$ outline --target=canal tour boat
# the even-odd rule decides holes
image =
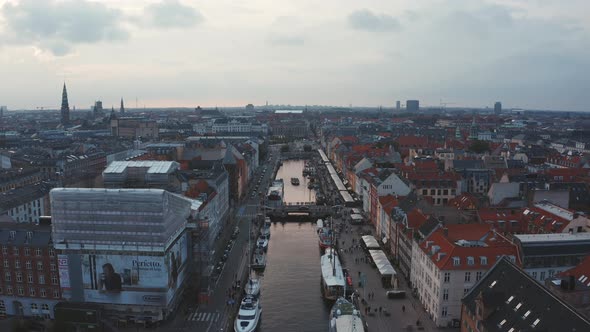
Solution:
[[[266,266],[266,254],[263,249],[259,248],[256,248],[254,252],[252,259],[251,268],[255,270],[261,270],[265,268]]]
[[[301,183],[300,182],[298,178],[294,177],[292,178],[291,179],[291,184],[297,186]]]
[[[344,276],[340,262],[333,248],[328,248],[323,256],[321,256],[322,287],[322,294],[325,299],[334,301],[344,294],[345,282]]]
[[[284,189],[284,184],[282,178],[277,180],[273,181],[271,185],[268,190],[267,199],[267,205],[272,208],[280,207],[283,205]]]
[[[260,303],[260,298],[257,298],[251,295],[246,295],[242,300],[240,304],[239,310],[234,325],[234,332],[250,332],[255,331],[259,323],[262,310]]]
[[[262,250],[267,251],[269,242],[268,236],[266,236],[261,234],[258,238],[256,243],[256,247],[259,248],[264,249]]]
[[[329,332],[365,332],[364,324],[363,323],[360,312],[354,305],[354,304],[343,297],[339,297],[331,310],[330,315]]]

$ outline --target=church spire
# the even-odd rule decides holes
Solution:
[[[64,127],[68,125],[70,121],[70,112],[68,98],[67,90],[65,82],[64,82],[62,94],[61,113],[61,123]]]
[[[120,107],[120,113],[125,113],[124,103],[123,98],[121,98]]]

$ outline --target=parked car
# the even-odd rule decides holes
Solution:
[[[240,232],[239,227],[236,226],[234,229],[234,230],[232,234],[232,239],[238,238],[237,237],[239,233]]]

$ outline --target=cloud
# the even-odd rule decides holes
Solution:
[[[401,29],[401,25],[398,20],[394,17],[386,14],[376,14],[367,9],[363,9],[352,12],[348,17],[347,20],[350,26],[355,29],[359,30],[363,30],[376,32],[391,31],[397,31]]]
[[[304,45],[304,38],[300,36],[288,36],[273,35],[269,36],[268,41],[271,45],[280,46],[300,46]]]
[[[10,44],[23,45],[31,45],[35,47],[52,53],[57,56],[61,56],[70,52],[73,45],[87,43],[95,43],[105,41],[126,40],[130,34],[121,26],[122,13],[118,10],[109,8],[100,3],[85,1],[69,1],[61,2],[50,0],[46,1],[24,0],[17,3],[5,3],[0,9],[0,13],[6,26],[1,39]]]
[[[185,28],[194,26],[204,21],[204,17],[197,9],[183,4],[175,0],[168,1],[163,1],[146,7],[145,11],[151,24],[157,27],[164,28]]]

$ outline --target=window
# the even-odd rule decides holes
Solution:
[[[40,274],[38,277],[39,282],[37,283],[41,284],[45,284],[45,276],[44,274]]]
[[[534,271],[532,273],[532,279],[533,277],[536,281],[537,277],[537,273],[538,272]]]
[[[457,256],[453,257],[453,265],[455,266],[459,266],[460,264],[460,257],[455,257]]]
[[[7,286],[7,293],[8,295],[12,295],[13,294],[13,290],[12,286]]]
[[[11,282],[11,273],[8,271],[6,271],[5,274],[5,281],[9,282],[10,280]]]
[[[545,281],[545,271],[541,271],[543,272],[540,272],[540,281]]]
[[[449,290],[447,289],[443,289],[443,301],[447,301],[449,297]]]
[[[24,250],[24,254],[25,256],[29,256],[30,254],[30,249],[29,247],[25,247]]]
[[[540,321],[540,319],[536,319],[531,325],[533,328],[537,326]]]
[[[446,283],[450,282],[451,274],[450,272],[445,272],[444,275],[444,282]]]
[[[29,296],[36,296],[36,289],[34,287],[30,287],[29,290]]]
[[[50,270],[52,271],[56,271],[56,264],[54,263],[50,263]]]
[[[46,297],[47,293],[46,295],[46,291],[45,288],[41,288],[40,291],[40,296],[42,297]]]
[[[470,282],[471,278],[471,272],[465,272],[465,282]]]
[[[481,280],[482,274],[482,273],[483,272],[480,271],[476,272],[476,281],[477,281]]]
[[[9,231],[9,241],[11,241],[15,239],[16,235],[16,231]]]
[[[32,265],[31,261],[26,261],[26,269],[30,270],[31,268],[32,270]]]
[[[523,305],[521,304],[523,303],[519,302],[514,309],[514,311],[516,311]]]
[[[33,275],[34,274],[29,273],[27,276],[27,281],[28,283],[32,283],[34,282]]]
[[[463,296],[465,296],[469,290],[469,288],[464,288]]]
[[[49,311],[49,305],[45,303],[41,305],[41,309],[44,311]]]
[[[427,194],[428,196],[428,190],[427,189],[423,189],[422,191],[422,195],[426,196]]]
[[[22,286],[18,286],[17,289],[17,294],[20,296],[24,296],[24,288]]]
[[[42,271],[43,269],[43,262],[41,261],[37,261],[37,270]]]
[[[54,289],[53,292],[53,297],[55,298],[59,298],[60,296],[59,289]]]
[[[35,251],[36,256],[41,256],[42,254],[42,250],[39,248],[38,247]]]
[[[446,317],[448,313],[448,308],[446,307],[442,307],[441,314],[442,317]]]
[[[9,263],[8,259],[4,259],[3,265],[4,263],[4,268],[9,268]]]
[[[51,276],[51,282],[53,285],[57,285],[58,284],[58,280],[57,275],[53,274]]]
[[[20,283],[24,281],[23,280],[22,272],[16,272],[16,281]]]
[[[38,310],[38,305],[35,303],[31,303],[30,308],[31,306],[31,311],[32,313],[36,313]]]
[[[468,265],[474,265],[474,257],[470,256],[469,257],[468,255],[467,260]]]
[[[529,310],[527,310],[524,314],[522,318],[525,319],[530,315],[531,311]]]
[[[19,248],[15,246],[14,248],[13,246],[13,251],[14,255],[19,255]]]
[[[55,250],[53,249],[49,249],[49,255],[50,257],[54,257],[55,255]]]
[[[483,256],[481,256],[480,259],[481,265],[487,265],[487,257]]]

